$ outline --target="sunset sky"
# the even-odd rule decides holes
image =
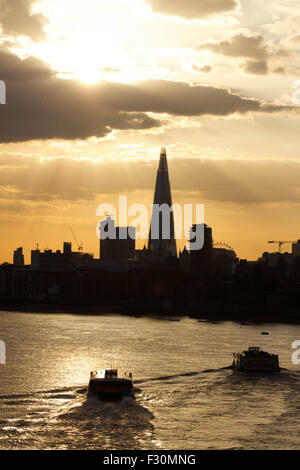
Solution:
[[[102,203],[116,204],[119,194],[128,196],[129,203],[152,203],[155,179],[161,145],[167,147],[173,203],[205,203],[205,222],[212,227],[214,240],[230,244],[241,258],[255,259],[269,248],[267,240],[295,240],[300,238],[300,109],[293,99],[297,93],[295,81],[300,80],[300,1],[289,0],[131,0],[0,0],[0,77],[7,85],[7,105],[0,105],[0,262],[11,261],[13,249],[23,245],[27,263],[37,242],[40,248],[60,249],[64,241],[73,241],[68,226],[72,227],[84,250],[98,255],[98,240],[95,233],[97,206]]]

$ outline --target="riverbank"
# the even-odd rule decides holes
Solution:
[[[195,304],[179,309],[167,311],[163,311],[147,305],[148,308],[135,308],[131,310],[121,305],[86,305],[57,303],[35,302],[25,302],[7,301],[5,302],[0,302],[0,311],[28,313],[65,314],[95,316],[111,314],[115,314],[138,317],[147,316],[153,316],[170,319],[188,317],[201,321],[220,322],[227,321],[231,321],[243,324],[275,323],[276,324],[300,324],[300,310],[297,309],[271,312],[265,308],[260,306],[234,306],[215,304]]]

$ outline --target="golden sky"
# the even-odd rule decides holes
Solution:
[[[7,85],[7,105],[0,105],[0,262],[11,261],[14,248],[23,246],[28,263],[31,250],[39,243],[40,248],[60,249],[63,241],[73,240],[68,227],[72,227],[85,250],[98,254],[98,240],[95,234],[97,206],[101,203],[116,204],[119,194],[127,195],[130,203],[152,203],[160,146],[167,146],[173,203],[205,203],[205,222],[213,227],[214,241],[229,243],[241,258],[257,259],[268,248],[267,241],[272,239],[293,240],[300,238],[300,203],[299,106],[292,100],[296,92],[295,81],[300,80],[299,54],[300,48],[300,1],[288,0],[265,2],[257,0],[93,0],[0,0],[0,77]]]

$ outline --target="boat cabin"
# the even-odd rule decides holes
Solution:
[[[118,378],[118,373],[117,369],[103,369],[105,370],[92,371],[91,374],[91,378],[99,378],[103,379]]]
[[[105,373],[104,378],[116,378],[118,377],[118,373],[117,369],[107,369],[103,372]]]
[[[251,354],[252,351],[252,353],[256,353],[260,352],[260,347],[252,346],[251,347],[250,346],[248,350]]]

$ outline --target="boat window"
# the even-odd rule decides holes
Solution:
[[[106,370],[105,373],[105,377],[108,378],[117,377],[117,370]]]

